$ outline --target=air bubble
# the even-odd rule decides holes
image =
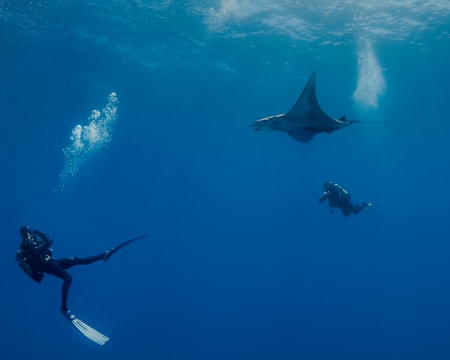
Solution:
[[[72,131],[70,136],[71,144],[63,149],[65,160],[63,168],[59,176],[60,180],[60,184],[57,190],[62,191],[68,181],[78,173],[83,164],[91,159],[93,155],[103,148],[110,142],[113,126],[117,119],[117,107],[118,101],[116,93],[112,92],[108,97],[108,102],[103,111],[93,110],[88,118],[89,124],[84,126],[77,124]]]

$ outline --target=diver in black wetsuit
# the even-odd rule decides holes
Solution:
[[[357,214],[361,212],[365,207],[372,206],[371,203],[364,202],[359,205],[355,205],[350,201],[351,197],[347,190],[346,190],[339,185],[330,181],[323,183],[324,191],[319,199],[319,203],[322,203],[326,200],[328,200],[328,204],[330,208],[339,208],[342,212],[345,217],[349,216],[351,214]]]
[[[53,259],[51,245],[53,240],[44,233],[37,230],[31,230],[29,226],[23,226],[19,228],[22,239],[20,247],[16,253],[16,259],[19,263],[19,265],[31,278],[37,282],[41,282],[45,273],[53,275],[63,280],[61,311],[68,319],[71,319],[71,313],[67,305],[67,300],[70,286],[72,281],[72,276],[65,270],[77,265],[86,265],[101,260],[107,261],[115,252],[125,245],[139,238],[130,240],[112,249],[97,255],[84,258],[72,257],[57,259]]]

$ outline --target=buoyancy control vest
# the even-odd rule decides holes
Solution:
[[[36,282],[41,282],[44,276],[43,272],[39,270],[40,266],[41,265],[46,263],[52,259],[52,250],[50,247],[52,243],[52,240],[44,234],[35,230],[34,232],[28,232],[27,237],[23,239],[20,247],[16,253],[16,259],[21,269]]]

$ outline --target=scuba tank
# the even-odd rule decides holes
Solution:
[[[18,263],[20,268],[29,276],[35,281],[39,283],[41,282],[44,277],[44,273],[37,271],[35,271],[27,261],[27,258],[21,256],[15,259],[19,262]]]

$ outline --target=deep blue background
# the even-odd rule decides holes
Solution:
[[[4,244],[0,262],[2,277],[0,357],[4,359],[134,359],[448,359],[450,355],[450,311],[448,215],[450,211],[449,162],[449,3],[444,1],[308,2],[293,6],[291,1],[169,1],[0,1],[0,120],[1,208]],[[18,228],[25,223],[46,232],[54,239],[55,256],[85,256],[100,252],[130,238],[148,233],[151,237],[124,249],[108,262],[71,269],[74,279],[68,304],[80,318],[112,338],[103,348],[82,337],[59,313],[61,281],[48,275],[38,286],[22,273],[13,258],[20,241]],[[331,135],[321,134],[305,145],[282,133],[252,132],[249,125],[258,118],[289,111],[313,70],[318,70],[317,87],[319,103],[329,115],[383,123],[354,125]],[[65,160],[62,149],[69,145],[71,131],[76,124],[86,125],[92,109],[103,109],[112,90],[119,96],[119,116],[109,145],[92,155],[62,192],[55,192]],[[331,213],[317,203],[323,181],[331,179],[349,188],[355,202],[370,201],[375,205],[360,215],[344,218],[339,212]],[[376,94],[379,107],[365,108],[351,98],[359,79],[380,72],[387,86]],[[373,55],[377,61],[368,73],[360,74],[365,55]],[[364,40],[372,44],[373,54],[360,54]]]

